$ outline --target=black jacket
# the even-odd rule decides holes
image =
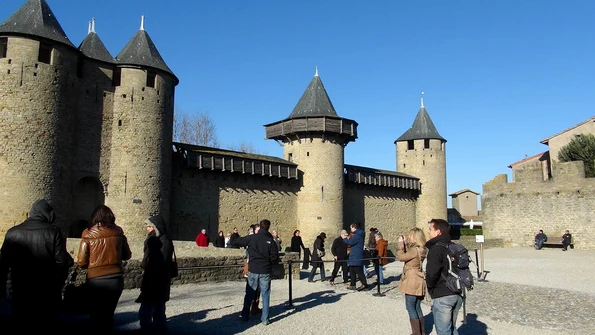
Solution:
[[[246,247],[248,255],[248,266],[249,272],[257,274],[271,274],[271,265],[279,263],[279,255],[277,245],[273,239],[272,235],[267,231],[261,228],[258,233],[239,238],[232,242],[232,246],[239,247]]]
[[[331,247],[331,251],[333,255],[333,256],[337,256],[337,260],[347,260],[348,258],[347,249],[347,245],[339,235],[333,242]]]
[[[170,281],[169,268],[161,252],[162,244],[158,236],[153,232],[145,241],[143,259],[141,265],[143,269],[143,275],[141,283],[141,293],[135,302],[142,303],[154,304],[167,302],[170,297]]]
[[[53,208],[44,200],[37,200],[29,212],[29,218],[22,223],[9,229],[6,234],[0,253],[0,289],[4,294],[9,268],[11,273],[11,281],[14,299],[13,304],[28,304],[42,305],[61,300],[61,291],[68,273],[69,268],[73,265],[74,261],[66,249],[66,242],[59,228],[53,224],[55,218]]]
[[[156,215],[148,218],[149,223],[153,224],[156,230],[155,234],[158,238],[160,243],[160,248],[159,250],[163,258],[167,279],[168,277],[167,285],[164,285],[164,293],[166,297],[166,301],[168,301],[170,296],[170,283],[169,278],[171,278],[170,270],[172,265],[173,259],[173,255],[175,251],[174,246],[172,241],[167,234],[167,230],[165,222],[161,215]],[[150,236],[145,240],[144,251],[144,257],[147,256],[148,250],[148,243]]]
[[[233,248],[238,248],[240,247],[235,245],[236,240],[240,239],[241,238],[239,234],[240,233],[232,233],[230,237],[230,246]]]
[[[446,248],[442,246],[436,245],[436,243],[441,242],[447,244],[451,242],[451,238],[447,233],[428,240],[425,246],[429,250],[427,258],[426,271],[426,282],[429,293],[433,299],[450,295],[457,295],[457,293],[452,292],[446,287],[445,280],[440,274],[448,275],[449,261]]]
[[[321,236],[317,236],[313,244],[313,246],[311,258],[312,261],[319,261],[322,259],[319,256],[317,251],[320,250],[321,252],[325,252],[324,244],[324,240]]]
[[[294,252],[299,252],[302,250],[300,249],[305,249],[301,236],[293,236],[291,240],[291,251]]]

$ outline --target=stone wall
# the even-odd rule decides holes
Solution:
[[[486,238],[497,239],[502,239],[505,246],[518,247],[528,247],[533,245],[534,237],[538,229],[543,229],[548,236],[561,236],[567,228],[572,234],[576,249],[595,249],[595,241],[591,237],[590,231],[595,221],[595,178],[584,178],[583,162],[557,163],[553,172],[554,177],[546,182],[541,179],[542,172],[540,168],[519,170],[515,182],[509,184],[507,175],[500,175],[483,185],[482,208],[484,215],[483,228]]]
[[[390,248],[394,249],[397,239],[400,234],[406,234],[410,229],[416,225],[416,203],[413,190],[408,190],[351,183],[347,183],[345,189],[344,205],[345,213],[344,217],[345,221],[344,228],[349,232],[348,228],[350,224],[357,221],[363,223],[367,239],[369,232],[369,228],[378,228],[385,238],[389,243]],[[340,234],[337,230],[336,232],[326,232],[328,237],[327,241],[331,241]]]
[[[31,205],[37,199],[44,198],[51,202],[58,212],[57,219],[59,223],[64,222],[66,212],[69,208],[72,149],[74,120],[78,79],[76,75],[77,51],[61,44],[51,43],[52,50],[49,64],[39,61],[40,41],[17,37],[8,37],[7,57],[0,59],[0,127],[0,192],[0,237],[14,224],[23,220]]]
[[[175,86],[171,76],[161,72],[156,75],[154,87],[147,86],[147,71],[141,69],[121,68],[121,85],[115,87],[113,114],[110,171],[106,202],[118,217],[119,223],[130,236],[142,237],[145,233],[143,221],[152,214],[159,213],[168,221],[170,213],[172,144],[174,90]]]
[[[421,228],[426,227],[428,221],[433,218],[447,218],[446,155],[446,143],[440,140],[434,139],[429,140],[429,147],[425,149],[425,139],[414,140],[414,149],[409,149],[407,141],[396,142],[397,166],[396,170],[419,178],[422,185],[420,194],[417,205],[416,225]]]
[[[243,279],[243,267],[245,260],[245,249],[217,248],[211,246],[206,248],[197,247],[194,242],[174,241],[174,246],[176,253],[179,270],[179,276],[172,280],[172,284],[183,284],[207,282],[217,282]],[[142,269],[140,265],[143,255],[142,249],[143,241],[139,239],[130,239],[130,244],[132,252],[132,259],[124,263],[125,279],[125,285],[126,289],[140,288],[142,277]],[[281,260],[285,266],[285,280],[289,274],[287,264],[288,260],[298,261],[298,253],[281,253]],[[68,239],[67,248],[75,260],[80,243],[80,239]],[[292,278],[299,279],[300,273],[300,265],[292,265]],[[84,279],[84,269],[82,273]]]
[[[172,220],[170,230],[171,236],[179,240],[193,241],[202,228],[206,229],[212,240],[221,229],[226,234],[232,232],[234,227],[238,227],[240,235],[246,235],[249,226],[258,222],[263,219],[271,220],[271,231],[276,230],[283,242],[282,248],[289,246],[292,235],[297,226],[296,213],[296,200],[299,187],[299,181],[294,179],[263,177],[238,173],[193,169],[175,169],[172,185]]]

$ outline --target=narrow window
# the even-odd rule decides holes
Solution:
[[[118,120],[118,126],[122,126],[122,120]]]
[[[289,153],[288,155],[288,159],[291,163],[293,160],[292,153]]]
[[[0,38],[0,58],[6,58],[7,56],[7,46],[8,38],[4,37],[6,38]]]
[[[51,64],[52,52],[53,48],[49,45],[44,43],[40,43],[39,49],[38,60],[40,62],[48,64]]]
[[[113,72],[112,86],[120,86],[121,84],[121,70],[120,68],[116,68]]]
[[[307,156],[309,157],[309,152],[307,152]]]
[[[156,74],[155,72],[147,71],[146,74],[147,72],[146,86],[154,88],[156,84]]]
[[[430,147],[430,139],[424,139],[424,149],[429,149]]]
[[[408,150],[414,150],[414,140],[408,140]]]

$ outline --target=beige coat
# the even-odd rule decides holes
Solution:
[[[400,261],[404,262],[403,271],[399,285],[399,289],[402,293],[415,296],[424,296],[423,287],[424,273],[420,271],[420,259],[422,263],[426,256],[425,249],[422,247],[409,247],[405,253],[403,249],[397,249],[397,256]]]

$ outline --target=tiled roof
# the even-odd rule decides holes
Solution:
[[[338,117],[338,116],[319,76],[315,75],[311,81],[300,99],[290,115],[287,119],[304,117],[323,116],[331,116]]]
[[[589,122],[595,122],[595,116],[586,120],[571,127],[564,130],[541,141],[539,142],[546,145],[548,145],[550,139],[554,138],[555,137],[564,133]]]
[[[449,194],[449,196],[457,196],[464,193],[469,192],[473,193],[477,195],[479,195],[479,193],[471,190],[469,189],[465,189]]]
[[[394,142],[403,141],[421,139],[438,139],[447,142],[438,132],[424,106],[422,106],[419,110],[411,128],[410,128],[402,135]]]
[[[40,37],[67,45],[74,48],[74,46],[68,38],[45,0],[30,0],[26,3],[3,23],[0,26],[0,35],[8,35],[12,34],[21,35],[26,35]]]
[[[172,71],[166,64],[149,35],[144,29],[140,29],[136,33],[116,57],[119,64],[126,65],[146,66],[167,72],[175,78],[177,83],[178,79]]]
[[[548,152],[546,151],[523,159],[523,160],[518,161],[513,163],[508,166],[508,168],[511,168],[516,165],[527,162],[528,161],[533,160],[537,158],[539,158],[546,153]]]
[[[89,32],[79,46],[79,50],[86,56],[93,59],[108,63],[115,63],[116,61],[113,57],[109,52],[99,37],[96,32]]]
[[[174,142],[174,146],[181,148],[185,150],[194,152],[199,153],[218,155],[241,158],[246,159],[258,160],[298,166],[294,163],[278,157],[256,154],[242,152],[210,147]]]

